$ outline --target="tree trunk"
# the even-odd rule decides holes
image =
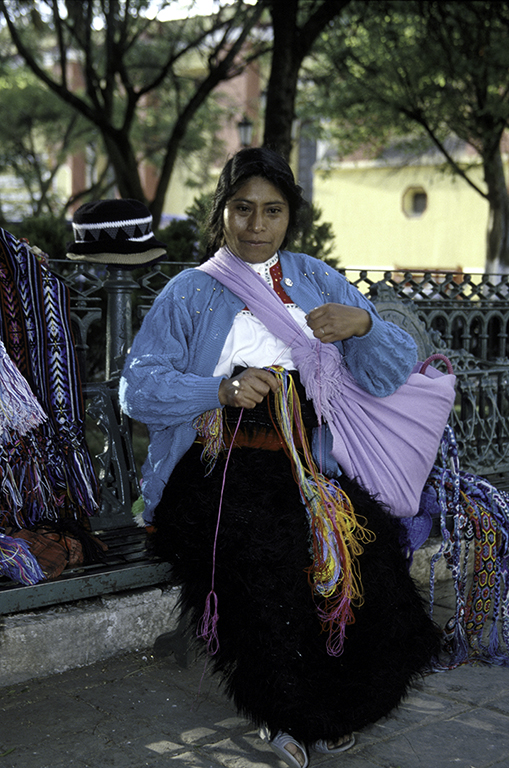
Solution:
[[[297,23],[298,0],[288,0],[284,3],[276,1],[270,4],[273,30],[273,47],[271,71],[267,91],[264,137],[263,144],[281,153],[288,160],[290,155],[292,146],[292,127],[295,109],[295,100],[299,71],[302,59],[299,49],[299,31]]]
[[[208,75],[197,87],[193,95],[177,118],[166,146],[165,156],[161,167],[155,195],[149,206],[153,217],[154,229],[159,225],[166,194],[177,158],[180,146],[187,130],[196,113],[220,82],[229,80],[231,76],[231,69],[237,57],[242,51],[251,30],[263,13],[264,7],[263,3],[258,3],[247,21],[245,18],[242,30],[236,39],[230,46],[227,52],[215,66],[210,69]]]
[[[103,131],[103,138],[106,148],[106,152],[114,171],[119,194],[123,198],[130,198],[135,199],[141,202],[146,202],[145,196],[142,186],[137,162],[130,142],[128,138],[119,132],[116,137],[112,137],[107,133]]]
[[[484,157],[484,175],[488,190],[489,210],[489,217],[487,239],[486,272],[491,275],[498,272],[505,273],[509,272],[509,194],[506,182],[500,148],[489,158]]]
[[[267,0],[272,19],[273,39],[273,48],[271,68],[267,91],[264,137],[264,145],[278,151],[288,160],[292,149],[292,127],[295,116],[295,104],[299,73],[303,60],[309,53],[315,41],[329,22],[340,14],[351,0],[324,0],[320,3],[303,3],[299,13],[300,0]],[[308,13],[306,19],[302,16],[307,9]]]

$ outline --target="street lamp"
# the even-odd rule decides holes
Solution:
[[[240,143],[243,148],[251,146],[252,137],[253,129],[253,124],[251,120],[244,113],[242,120],[237,123],[237,128],[239,133]]]

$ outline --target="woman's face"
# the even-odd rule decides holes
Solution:
[[[265,262],[274,255],[281,245],[285,237],[289,222],[289,205],[282,193],[268,181],[262,177],[252,177],[226,203],[223,215],[223,229],[226,245],[239,257],[246,262],[255,263]]]

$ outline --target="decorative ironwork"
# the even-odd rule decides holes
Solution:
[[[364,293],[374,300],[382,287],[392,289],[394,295],[404,301],[409,299],[413,302],[417,316],[423,321],[430,332],[437,332],[444,348],[469,352],[482,362],[506,360],[508,355],[509,309],[509,275],[469,275],[461,273],[382,273],[364,271],[352,274],[346,270],[346,277]]]
[[[385,272],[374,270],[353,271],[341,270],[347,278],[375,303],[383,317],[405,328],[416,340],[422,359],[438,348],[451,358],[457,377],[457,397],[450,421],[456,432],[462,466],[479,474],[509,471],[509,275],[474,275],[440,272]],[[117,374],[131,339],[155,298],[175,274],[195,264],[188,263],[160,262],[154,266],[120,274],[114,269],[112,275],[103,267],[52,260],[51,267],[62,276],[70,288],[71,308],[86,386],[89,413],[97,421],[104,436],[104,450],[98,457],[103,488],[103,515],[112,520],[130,513],[131,497],[139,491],[128,421],[119,411],[116,399],[116,381],[110,377]]]
[[[99,467],[99,479],[101,486],[101,515],[94,521],[95,527],[102,529],[116,528],[132,523],[132,502],[140,493],[133,450],[129,420],[118,408],[118,381],[87,384],[83,390],[87,401],[87,413],[96,423],[104,439],[103,450],[95,457]]]

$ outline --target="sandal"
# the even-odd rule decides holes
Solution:
[[[263,741],[267,741],[269,745],[278,756],[291,768],[307,768],[309,763],[309,758],[305,747],[291,736],[283,731],[279,731],[273,739],[270,739],[270,735],[267,727],[260,728],[259,734]],[[304,757],[304,763],[301,764],[297,758],[285,748],[290,743],[295,745],[302,753]]]
[[[313,746],[313,750],[320,753],[325,754],[330,754],[343,752],[349,749],[354,746],[355,742],[355,736],[351,735],[349,739],[338,746],[337,747],[329,748],[327,740],[318,740]]]

